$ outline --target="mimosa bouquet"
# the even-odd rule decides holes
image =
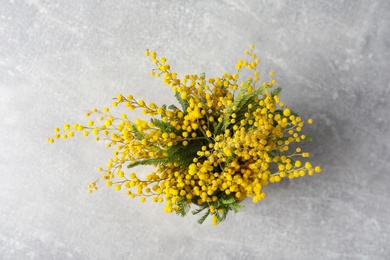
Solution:
[[[322,171],[319,166],[314,166],[307,160],[309,153],[300,149],[299,144],[294,144],[294,149],[289,149],[291,144],[311,140],[300,132],[306,123],[279,99],[280,87],[274,87],[277,83],[271,70],[269,82],[261,83],[258,68],[259,61],[251,45],[249,50],[245,51],[246,59],[237,61],[235,74],[224,73],[221,77],[207,79],[204,73],[199,75],[191,74],[179,79],[177,73],[171,70],[166,58],[158,58],[155,52],[146,51],[145,55],[151,58],[156,67],[150,74],[161,79],[170,87],[178,101],[177,105],[158,105],[134,98],[132,95],[118,95],[114,100],[112,107],[123,105],[131,111],[139,108],[148,119],[129,120],[127,114],[115,116],[108,107],[99,110],[94,108],[86,113],[88,117],[97,115],[95,120],[90,120],[84,124],[65,124],[63,129],[55,128],[54,136],[47,139],[51,143],[60,138],[66,139],[74,136],[76,132],[81,132],[84,136],[95,135],[95,140],[106,142],[107,147],[114,147],[113,156],[104,167],[99,167],[98,171],[102,172],[101,177],[88,185],[89,193],[97,189],[97,182],[101,180],[116,190],[125,190],[129,198],[137,198],[141,201],[165,202],[165,211],[185,216],[193,206],[192,214],[204,213],[198,222],[202,223],[211,214],[213,226],[225,220],[229,212],[236,212],[244,206],[240,202],[249,197],[255,204],[266,197],[263,187],[271,183],[278,183],[284,178],[296,178]],[[154,171],[145,176],[140,176],[129,170],[142,165],[154,166]],[[244,80],[239,79],[244,69],[248,71],[250,76]],[[311,124],[313,120],[308,118],[307,123]]]

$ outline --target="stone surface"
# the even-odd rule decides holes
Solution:
[[[376,1],[194,1],[90,1],[5,0],[0,2],[0,173],[0,259],[352,259],[389,259],[390,251],[390,173],[389,97],[390,93],[390,1]],[[160,104],[175,102],[170,90],[158,80],[148,77],[153,64],[142,55],[147,47],[167,58],[179,73],[200,73],[206,71],[210,77],[234,71],[234,65],[251,43],[255,44],[257,52],[261,56],[264,75],[274,69],[278,81],[284,88],[281,98],[304,118],[313,117],[316,123],[306,131],[315,139],[305,147],[312,152],[314,163],[323,165],[323,172],[315,177],[288,181],[266,187],[267,198],[257,205],[246,201],[244,210],[217,227],[212,227],[209,222],[199,226],[195,217],[180,218],[163,212],[163,205],[130,201],[124,194],[104,187],[92,195],[86,194],[86,185],[98,176],[97,167],[105,164],[111,152],[91,139],[79,138],[49,145],[45,141],[55,127],[64,123],[85,122],[84,112],[93,107],[103,108],[119,93],[129,94]]]

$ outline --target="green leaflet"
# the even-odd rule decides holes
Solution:
[[[190,208],[190,204],[188,202],[185,197],[181,197],[180,201],[176,203],[180,208],[176,212],[176,214],[181,216],[184,217],[188,212]]]
[[[201,208],[197,209],[192,211],[192,214],[195,215],[201,212],[208,207],[206,206],[201,206]]]
[[[139,131],[137,127],[133,122],[132,125],[132,129],[134,133],[134,136],[139,140],[143,140],[145,136],[143,132]]]
[[[200,85],[200,86],[204,87],[206,85],[206,81],[204,80],[206,80],[206,76],[204,72],[200,74],[200,77],[203,78],[203,83],[198,85]]]
[[[234,213],[236,213],[242,208],[244,208],[244,205],[234,204],[230,206],[232,208],[230,209],[234,211]]]
[[[243,205],[238,204],[233,195],[230,195],[222,194],[217,201],[208,203],[204,203],[200,205],[198,209],[192,211],[192,214],[195,215],[207,209],[207,210],[204,214],[198,221],[199,224],[202,224],[205,220],[210,214],[216,217],[217,221],[217,223],[219,223],[225,220],[229,212],[230,211],[234,211],[235,213],[239,212],[237,211],[245,206]],[[210,206],[214,206],[216,210],[213,214],[211,212],[209,208]],[[223,213],[218,212],[222,209]]]
[[[201,224],[206,220],[210,213],[210,210],[208,210],[198,221],[199,224]]]
[[[176,98],[181,106],[182,106],[183,112],[185,114],[187,113],[187,109],[189,105],[188,102],[188,101],[182,99],[179,92],[176,92],[175,95]]]
[[[279,96],[280,92],[281,94],[282,88],[281,87],[277,87],[276,89],[271,92],[272,97],[277,96]]]
[[[193,162],[193,158],[197,157],[197,152],[201,150],[201,147],[205,144],[201,141],[197,140],[197,141],[194,140],[189,142],[187,146],[184,146],[180,143],[170,147],[168,147],[167,154],[167,155],[169,162],[174,162],[178,164],[178,165],[181,169],[179,170],[183,171],[187,169],[189,165]]]
[[[250,85],[250,81],[245,81],[243,86],[241,88],[239,93],[237,97],[231,104],[227,109],[227,111],[224,116],[222,128],[223,132],[227,129],[230,124],[230,118],[233,113],[233,112],[239,114],[245,113],[244,109],[246,109],[248,104],[253,103],[255,99],[267,89],[267,86],[263,86],[247,94],[246,95],[247,90]],[[232,110],[235,105],[238,108],[234,111]]]
[[[214,129],[214,136],[217,136],[220,132],[222,128],[224,121],[220,122],[218,122],[218,125],[217,123]]]
[[[224,199],[221,200],[222,204],[231,204],[236,202],[236,200],[232,197],[228,197],[230,198]]]
[[[180,111],[180,109],[176,106],[172,104],[172,106],[171,104],[168,108],[174,111],[176,110]]]
[[[159,119],[153,118],[149,120],[152,122],[150,123],[152,123],[162,131],[163,133],[168,132],[174,131],[175,129],[170,123],[166,123]]]
[[[127,167],[127,168],[131,168],[142,165],[152,165],[150,166],[165,164],[167,161],[167,157],[162,157],[160,158],[152,158],[141,160],[135,161],[137,162],[130,163]]]

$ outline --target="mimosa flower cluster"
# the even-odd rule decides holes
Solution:
[[[51,144],[56,139],[74,137],[77,131],[86,136],[94,135],[96,140],[106,142],[107,147],[114,148],[113,157],[109,159],[106,167],[99,167],[102,176],[88,185],[89,193],[97,189],[97,183],[100,179],[116,190],[125,190],[129,198],[137,198],[141,201],[165,202],[165,212],[174,212],[183,216],[187,214],[191,205],[198,208],[191,213],[204,213],[198,223],[202,223],[211,214],[213,226],[224,220],[230,211],[237,212],[242,206],[239,201],[249,197],[255,204],[266,197],[263,187],[271,183],[278,183],[284,178],[296,178],[322,171],[319,166],[314,166],[306,159],[311,155],[299,147],[299,142],[311,140],[300,132],[306,123],[279,99],[281,88],[273,88],[277,83],[271,71],[269,80],[261,83],[258,68],[260,61],[255,54],[252,45],[245,53],[245,59],[237,61],[235,74],[224,73],[220,78],[206,78],[205,74],[189,74],[180,79],[167,62],[167,58],[158,58],[155,52],[146,51],[145,55],[151,58],[156,67],[152,70],[151,75],[162,79],[165,84],[170,87],[178,101],[178,105],[160,106],[137,99],[130,95],[118,95],[111,107],[122,105],[131,110],[140,109],[148,120],[139,118],[133,121],[129,120],[126,113],[116,117],[107,106],[101,110],[95,108],[85,114],[89,117],[97,116],[85,124],[65,124],[63,129],[55,128],[54,136],[47,139]],[[156,170],[144,177],[128,170],[141,165],[152,165]],[[243,70],[248,70],[250,76],[244,80],[239,79]],[[296,148],[292,151],[289,146],[294,143]],[[313,120],[308,118],[307,123],[311,124]]]

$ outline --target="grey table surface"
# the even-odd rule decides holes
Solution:
[[[172,1],[93,1],[1,0],[0,8],[0,259],[390,259],[390,156],[390,102],[390,1],[304,1]],[[279,82],[283,87],[282,100],[305,118],[313,117],[316,123],[306,130],[315,140],[306,146],[313,154],[312,162],[323,166],[323,172],[317,175],[266,186],[267,198],[258,204],[245,201],[245,209],[217,227],[212,227],[209,222],[199,226],[193,216],[182,218],[163,212],[163,204],[141,203],[128,199],[124,194],[105,187],[90,195],[86,191],[87,184],[98,176],[97,167],[105,164],[112,152],[90,138],[79,138],[49,145],[44,140],[53,133],[53,128],[67,122],[86,122],[84,112],[94,107],[101,108],[109,104],[118,93],[130,94],[158,104],[175,102],[172,92],[158,80],[148,76],[153,64],[144,55],[145,48],[149,48],[168,58],[173,68],[181,74],[206,72],[213,77],[234,70],[234,65],[251,43],[255,44],[257,52],[262,60],[261,70],[266,73],[273,69]]]

